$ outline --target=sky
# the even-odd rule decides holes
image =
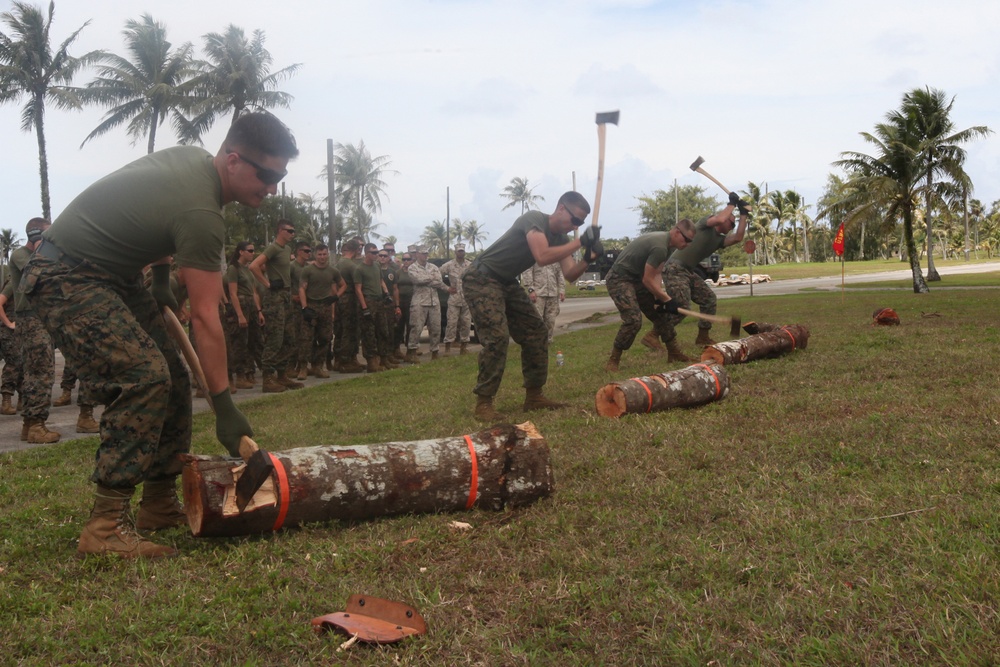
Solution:
[[[234,24],[248,31],[263,30],[276,68],[301,62],[301,71],[280,86],[295,98],[290,107],[274,111],[294,132],[302,154],[290,164],[285,191],[325,196],[326,184],[317,177],[326,162],[327,140],[345,144],[365,143],[372,155],[389,158],[385,192],[375,231],[405,244],[416,242],[426,226],[447,216],[480,222],[491,244],[515,221],[520,207],[503,210],[502,190],[514,177],[527,178],[544,212],[553,212],[560,194],[575,187],[593,203],[599,163],[595,113],[620,109],[620,125],[608,126],[604,180],[599,220],[606,238],[638,235],[637,198],[674,185],[699,185],[722,200],[722,191],[688,166],[701,155],[703,167],[731,189],[744,189],[748,181],[802,194],[812,215],[841,151],[869,151],[859,134],[871,130],[912,88],[931,86],[955,98],[952,116],[958,129],[984,124],[999,131],[1000,2],[981,0],[932,1],[918,0],[569,0],[405,0],[242,2],[107,0],[57,0],[52,35],[57,44],[89,20],[70,52],[77,56],[96,48],[124,54],[121,32],[126,20],[148,12],[165,26],[173,44],[191,41],[200,52],[202,36]],[[95,106],[77,112],[49,108],[45,117],[53,216],[94,180],[145,154],[145,140],[133,146],[123,129],[80,145],[107,110]],[[0,174],[6,207],[0,225],[21,233],[26,220],[40,214],[37,143],[34,134],[20,131],[20,103],[0,106]],[[966,146],[975,197],[987,204],[1000,198],[1000,142],[996,135]],[[205,147],[214,154],[226,131],[221,122],[205,138]],[[168,123],[158,131],[157,149],[177,143]],[[94,74],[85,70],[74,83],[84,85]],[[11,0],[0,0],[0,11],[10,11]]]

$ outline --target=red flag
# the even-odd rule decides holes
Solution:
[[[844,223],[841,223],[833,242],[833,249],[837,256],[842,256],[844,253]]]

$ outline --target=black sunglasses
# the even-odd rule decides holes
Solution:
[[[679,230],[678,230],[683,239],[689,244],[693,242],[694,238],[693,236],[689,238],[685,233]]]
[[[236,154],[238,158],[256,169],[256,174],[259,180],[264,184],[271,185],[279,183],[287,174],[287,170],[279,171],[264,167],[252,160],[234,151],[228,151],[232,154]]]
[[[583,225],[585,221],[584,219],[576,217],[568,207],[564,203],[563,206],[564,210],[570,215],[572,226],[579,227]]]
[[[401,258],[403,259],[401,260],[406,261],[413,261],[412,258],[413,257],[407,257],[405,256]]]

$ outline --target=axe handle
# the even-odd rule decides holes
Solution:
[[[699,173],[708,178],[721,188],[728,195],[731,191],[717,179],[702,168],[698,167],[695,171]]]
[[[596,193],[592,210],[592,226],[597,228],[598,224],[599,213],[603,183],[603,179],[605,156],[606,132],[606,124],[601,123],[597,125],[598,138],[599,144],[599,156]]]
[[[712,322],[726,324],[731,324],[733,318],[731,317],[712,315],[690,310],[685,308],[678,307],[678,313],[682,315],[688,316]]]

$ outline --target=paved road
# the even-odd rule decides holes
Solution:
[[[615,313],[616,309],[609,297],[567,299],[563,303],[557,321],[557,335],[594,325],[579,322],[596,313]],[[777,281],[769,283],[760,283],[753,286],[754,295],[777,295],[794,293],[805,289],[834,291],[840,289],[841,277],[836,275],[828,277]],[[19,438],[22,420],[19,416],[0,416],[0,453],[39,446],[20,442]],[[91,436],[75,434],[75,427],[78,408],[74,405],[60,408],[52,408],[48,426],[62,434],[62,441]],[[992,262],[939,268],[939,272],[943,275],[1000,271],[1000,262]],[[844,282],[851,283],[898,280],[909,278],[909,269],[882,273],[848,276]],[[727,286],[716,290],[718,297],[723,299],[750,295],[750,286]],[[233,396],[236,402],[270,395],[262,395],[258,386],[257,390],[242,390]],[[357,376],[334,373],[329,381],[310,378],[305,382],[307,386],[349,378]],[[205,399],[194,399],[194,412],[202,412],[209,409]],[[61,355],[56,353],[56,378],[61,377],[63,363]],[[478,346],[472,345],[469,352],[478,353]],[[426,351],[422,359],[430,361]],[[100,408],[95,411],[95,416],[99,418]],[[60,392],[56,386],[56,396]]]

